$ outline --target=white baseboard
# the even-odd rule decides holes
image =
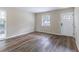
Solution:
[[[69,35],[64,35],[57,33],[52,33],[56,35],[68,36]],[[73,37],[75,36],[71,36],[69,37]]]
[[[23,33],[15,35],[8,37],[5,38],[8,39],[16,37],[23,35],[25,35],[30,33],[32,32],[27,32],[29,33]]]
[[[42,33],[45,33],[57,35],[67,36],[68,35],[63,35],[60,33],[54,33],[44,32]],[[38,32],[42,32],[43,31],[36,31]],[[73,37],[75,36],[71,36],[69,37]]]
[[[23,35],[30,33],[32,32],[28,32],[29,33],[23,33],[15,35],[8,37],[5,38],[7,39],[12,38]],[[48,33],[50,34],[61,35],[63,34],[55,33]],[[65,36],[67,35],[62,35]],[[31,31],[33,32],[35,31]],[[37,32],[39,32],[38,30]],[[45,31],[44,33],[46,33]],[[72,35],[71,37],[73,37]]]

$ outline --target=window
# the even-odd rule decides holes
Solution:
[[[42,26],[50,26],[50,15],[43,15],[42,18]]]
[[[61,15],[62,19],[68,20],[68,21],[73,19],[73,14],[72,16],[73,12],[69,12],[71,13],[66,13]]]
[[[4,11],[0,11],[0,33],[2,29],[3,30],[5,27],[5,12]]]
[[[6,34],[5,33],[6,29],[5,28],[5,23],[6,15],[5,11],[0,10],[0,39],[4,38]]]

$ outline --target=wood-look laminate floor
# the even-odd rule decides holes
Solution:
[[[0,42],[0,51],[3,52],[77,52],[78,51],[75,43],[75,39],[71,37],[63,36],[49,34],[38,32],[33,32],[31,33],[30,33],[26,35],[21,36],[9,39],[1,41]]]

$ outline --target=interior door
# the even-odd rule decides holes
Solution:
[[[61,34],[64,35],[69,36],[73,36],[73,12],[67,12],[69,13],[65,13],[61,14]]]

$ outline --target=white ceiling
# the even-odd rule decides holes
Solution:
[[[59,9],[66,8],[68,7],[20,7],[21,10],[30,12],[35,13],[37,13],[49,11]]]

